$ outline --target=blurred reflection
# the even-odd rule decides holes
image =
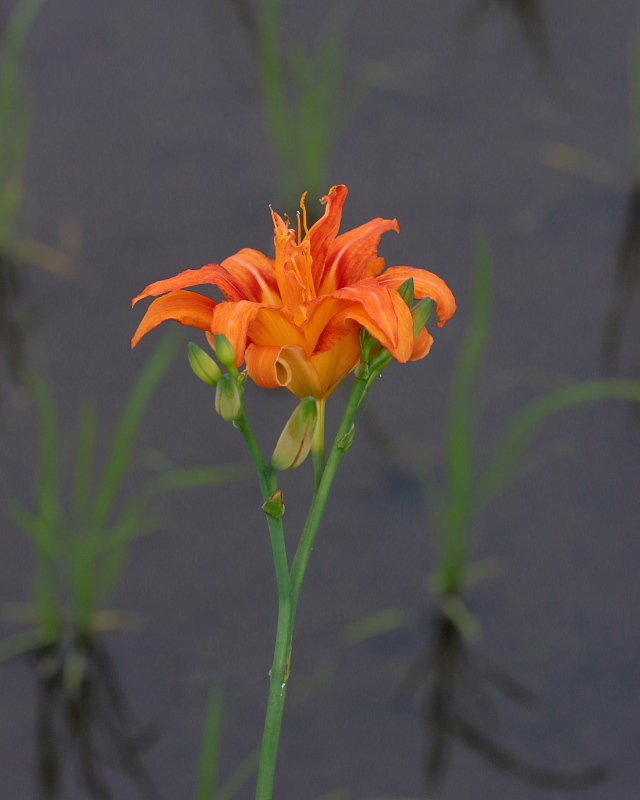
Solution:
[[[545,12],[540,0],[477,0],[474,7],[468,12],[465,22],[466,29],[474,30],[483,22],[488,12],[495,6],[504,9],[513,15],[520,29],[522,35],[532,54],[538,68],[542,75],[557,85],[558,81],[558,71],[550,44],[547,29]]]
[[[534,695],[502,669],[471,647],[452,620],[441,611],[432,620],[430,638],[403,681],[401,694],[419,695],[425,742],[423,764],[427,794],[433,791],[446,775],[453,748],[456,743],[471,750],[489,764],[529,785],[556,791],[580,791],[599,785],[610,778],[610,766],[602,764],[577,772],[565,772],[546,769],[527,762],[485,733],[482,727],[498,721],[491,691],[521,706],[531,706],[535,700]]]
[[[607,312],[604,325],[602,349],[602,366],[605,374],[614,376],[618,374],[620,369],[620,355],[624,333],[632,305],[633,299],[640,285],[640,183],[636,183],[629,196],[626,213],[625,225],[616,260],[613,293]]]
[[[11,378],[15,383],[19,383],[25,366],[24,344],[27,337],[35,327],[36,321],[36,313],[26,300],[26,282],[24,270],[19,269],[11,257],[4,253],[0,252],[0,352]]]
[[[77,777],[82,781],[91,800],[112,800],[115,796],[110,789],[105,767],[125,774],[142,800],[157,800],[161,797],[141,762],[142,754],[156,743],[158,733],[154,726],[140,727],[129,703],[114,665],[104,645],[95,637],[90,640],[78,641],[64,647],[60,642],[40,647],[30,652],[37,666],[37,746],[39,789],[42,800],[66,797],[65,786],[66,762],[71,761]]]

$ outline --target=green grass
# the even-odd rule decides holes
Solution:
[[[480,234],[476,241],[472,288],[472,311],[470,323],[459,352],[449,401],[446,448],[446,467],[444,485],[429,493],[437,508],[436,522],[439,548],[438,566],[431,580],[432,586],[441,598],[446,611],[461,628],[472,635],[477,631],[477,624],[466,609],[460,595],[469,584],[496,572],[496,560],[470,564],[474,525],[488,502],[520,475],[521,455],[547,418],[582,404],[606,400],[640,401],[640,380],[605,379],[563,384],[532,401],[506,422],[490,444],[486,453],[480,451],[478,436],[483,409],[479,381],[490,340],[492,312],[492,259],[486,234]],[[500,388],[506,390],[518,384],[510,374]],[[533,384],[542,383],[537,372]]]
[[[328,172],[335,138],[354,111],[361,93],[354,87],[346,88],[347,24],[346,6],[338,5],[316,36],[315,45],[311,50],[298,41],[290,45],[284,40],[285,0],[262,0],[257,17],[260,78],[266,125],[276,157],[280,193],[286,208],[292,217],[303,191],[308,191],[310,199],[309,211],[312,222],[318,215],[319,207],[314,202],[328,190]]]
[[[159,520],[152,510],[153,501],[162,493],[195,487],[215,485],[242,477],[243,469],[239,466],[211,466],[166,470],[147,479],[139,489],[127,496],[125,486],[134,466],[134,443],[154,392],[173,361],[182,342],[180,335],[170,331],[164,338],[142,371],[129,396],[111,441],[103,471],[97,469],[98,414],[95,401],[89,397],[81,400],[77,427],[75,461],[69,503],[65,505],[62,448],[56,404],[51,387],[35,374],[30,380],[38,410],[40,434],[40,456],[34,509],[15,503],[12,510],[15,519],[30,536],[34,546],[34,620],[37,630],[18,634],[0,645],[0,655],[13,656],[21,649],[31,649],[30,642],[35,640],[41,645],[50,644],[69,634],[80,639],[89,638],[109,619],[117,623],[117,615],[105,615],[104,609],[123,570],[128,549],[133,540],[155,529]]]

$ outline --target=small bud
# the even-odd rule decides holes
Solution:
[[[354,440],[355,434],[355,426],[353,423],[350,428],[344,436],[340,440],[337,445],[338,449],[343,453],[347,451],[351,446]]]
[[[431,298],[426,297],[421,300],[413,307],[411,312],[413,317],[414,325],[414,336],[416,338],[428,320],[431,314],[436,307],[436,302]]]
[[[306,458],[310,449],[317,422],[317,400],[313,397],[304,398],[294,411],[285,426],[277,442],[271,461],[271,466],[278,470],[290,469],[299,466]]]
[[[413,306],[414,296],[414,278],[409,278],[399,286],[397,291],[404,300],[410,310]]]
[[[266,514],[276,519],[281,518],[284,513],[285,509],[282,490],[277,490],[262,506],[262,507]]]
[[[236,356],[235,351],[228,338],[223,334],[217,334],[214,339],[215,343],[215,351],[221,363],[228,368],[235,366]]]
[[[215,386],[220,379],[222,374],[220,368],[210,355],[206,353],[203,349],[193,342],[189,342],[187,349],[190,365],[196,376],[209,385]]]
[[[356,367],[355,373],[357,380],[368,380],[370,372],[368,363],[361,363]]]
[[[240,392],[237,383],[231,374],[223,374],[218,382],[215,399],[215,408],[222,418],[228,421],[236,420],[240,415],[242,406]]]

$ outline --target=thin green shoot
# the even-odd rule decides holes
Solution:
[[[479,633],[477,623],[459,597],[465,587],[488,576],[503,573],[504,565],[494,559],[474,565],[469,562],[472,528],[487,503],[518,475],[517,469],[523,452],[542,423],[552,415],[585,403],[611,399],[640,402],[640,381],[613,379],[568,383],[566,377],[531,371],[527,373],[512,373],[493,382],[490,398],[523,383],[516,378],[519,374],[531,385],[555,384],[556,388],[531,402],[503,427],[489,448],[489,455],[483,458],[478,454],[478,429],[483,405],[478,400],[478,376],[489,344],[492,308],[491,291],[491,258],[486,235],[477,238],[474,265],[472,318],[461,348],[454,377],[449,409],[446,456],[447,460],[446,483],[442,493],[445,498],[438,524],[440,548],[438,567],[429,584],[440,597],[446,612],[463,633],[472,638]]]
[[[35,511],[16,504],[12,510],[14,518],[31,535],[35,548],[36,639],[42,645],[66,636],[90,639],[96,628],[96,623],[120,576],[131,541],[158,526],[158,516],[148,511],[155,498],[166,492],[219,484],[242,477],[243,471],[237,464],[228,467],[212,466],[166,470],[150,478],[124,502],[122,497],[125,480],[133,467],[133,445],[153,393],[175,357],[181,342],[181,336],[169,331],[143,369],[127,401],[108,452],[102,477],[98,481],[95,469],[98,421],[95,401],[84,398],[79,407],[75,467],[68,515],[64,508],[61,447],[55,401],[50,387],[39,377],[33,376],[31,380],[40,422],[40,455]],[[28,639],[7,640],[4,650],[12,653]]]
[[[636,31],[631,43],[630,56],[630,71],[631,101],[633,125],[633,150],[634,176],[636,184],[640,182],[640,19],[636,25]]]
[[[303,191],[308,191],[312,202],[327,190],[326,182],[333,143],[340,128],[352,114],[356,104],[356,95],[345,87],[347,43],[346,38],[347,17],[344,6],[339,6],[318,35],[312,51],[299,42],[287,47],[284,40],[284,0],[262,0],[258,16],[258,32],[260,76],[265,120],[276,158],[280,191],[284,204],[294,210]],[[317,215],[317,209],[312,206],[309,210],[312,222]]]
[[[221,736],[223,713],[223,686],[220,680],[215,680],[212,685],[209,694],[205,719],[205,726],[201,746],[200,763],[195,800],[232,800],[235,796],[257,770],[259,758],[259,750],[255,750],[236,768],[225,782],[218,788],[219,759],[221,744]]]
[[[488,348],[492,313],[492,293],[491,256],[487,234],[478,232],[476,239],[472,289],[473,302],[471,323],[462,345],[456,366],[450,400],[447,430],[447,458],[448,480],[445,505],[442,511],[441,536],[443,549],[441,566],[439,570],[443,593],[453,592],[460,582],[462,569],[466,561],[468,532],[470,520],[474,453],[476,445],[479,410],[475,401],[477,375]]]
[[[211,687],[208,698],[205,722],[205,727],[202,741],[197,795],[195,800],[215,800],[215,792],[218,780],[219,758],[221,735],[223,704],[223,687],[220,681],[216,680]]]

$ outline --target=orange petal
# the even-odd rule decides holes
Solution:
[[[378,218],[340,235],[331,242],[328,249],[324,268],[320,282],[320,293],[324,294],[360,281],[368,271],[367,268],[376,257],[381,237],[386,232],[393,230],[400,231],[397,219],[390,220]]]
[[[205,330],[209,330],[211,323],[214,309],[217,304],[214,300],[195,292],[179,290],[165,295],[154,300],[148,308],[133,337],[131,344],[134,348],[143,336],[166,320],[175,320],[184,325],[196,327]]]
[[[414,278],[414,295],[417,300],[426,297],[432,297],[436,303],[436,312],[440,320],[438,324],[441,328],[453,315],[457,308],[455,298],[445,281],[433,273],[420,269],[404,266],[397,266],[389,269],[375,279],[380,283],[396,289],[409,278]]]
[[[326,295],[311,303],[308,309],[307,318],[301,327],[305,337],[308,354],[320,352],[329,348],[346,335],[346,331],[342,331],[340,335],[329,344],[325,341],[324,331],[338,313],[349,305],[349,300],[342,300]],[[323,344],[319,349],[318,344],[323,338]]]
[[[209,284],[218,286],[228,300],[235,301],[246,299],[241,286],[233,278],[225,268],[219,264],[212,263],[196,270],[188,269],[171,278],[157,281],[149,285],[132,301],[132,305],[136,304],[139,300],[149,296],[158,296],[170,291],[192,286]]]
[[[223,261],[221,265],[232,277],[243,293],[245,299],[277,305],[281,302],[277,289],[277,285],[275,277],[274,261],[261,252],[250,248],[243,248],[239,252]]]
[[[311,361],[319,375],[321,386],[321,396],[324,400],[333,393],[359,361],[360,347],[358,327],[354,325],[341,339],[337,345],[311,357]]]
[[[413,345],[413,349],[409,360],[418,360],[426,356],[429,352],[434,341],[433,337],[425,327],[424,327],[415,339]]]
[[[259,346],[251,343],[246,350],[246,365],[250,376],[258,385],[267,388],[286,387],[300,398],[311,396],[320,397],[321,393],[320,381],[316,370],[304,351],[302,347],[296,345],[276,346]]]
[[[311,245],[311,255],[313,262],[313,277],[315,285],[319,286],[328,249],[337,234],[340,227],[342,216],[342,209],[348,194],[348,188],[344,185],[333,186],[328,194],[321,199],[322,203],[326,204],[325,214],[310,229],[307,236]]]
[[[336,316],[335,323],[342,324],[348,319],[353,319],[362,325],[391,352],[398,361],[405,362],[410,358],[413,342],[413,324],[410,311],[398,293],[379,283],[376,279],[368,278],[358,283],[333,292],[332,297],[352,300],[353,304]]]
[[[239,366],[243,363],[247,344],[247,330],[256,317],[259,311],[263,308],[262,304],[244,300],[237,302],[222,302],[217,305],[212,316],[210,330],[212,334],[224,334],[228,338],[236,353],[236,365]]]
[[[305,347],[305,338],[301,330],[292,323],[285,309],[279,308],[261,308],[249,328],[248,335],[251,342],[260,346],[283,346],[287,344],[296,344]]]

